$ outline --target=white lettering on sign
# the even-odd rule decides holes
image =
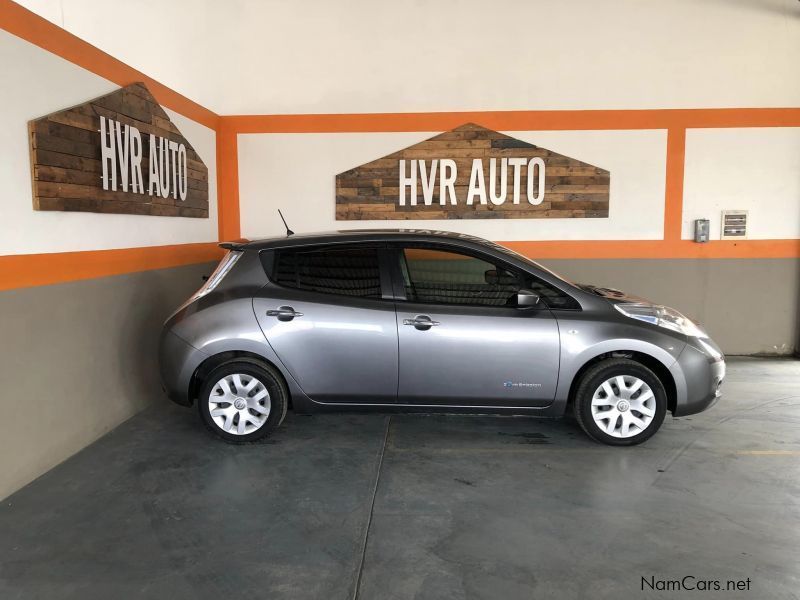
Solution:
[[[439,160],[433,160],[430,169],[429,177],[426,173],[425,161],[421,161],[419,166],[420,168],[420,174],[422,186],[424,204],[427,206],[431,205],[433,201],[434,183]]]
[[[527,171],[527,194],[528,202],[533,205],[541,204],[544,198],[545,190],[545,164],[542,158],[538,157],[534,157],[528,162]],[[538,168],[538,187],[536,195],[533,191],[534,177],[534,167]]]
[[[410,175],[406,176],[405,160],[399,160],[399,206],[406,206],[406,199],[405,191],[407,186],[411,192],[410,205],[415,206],[417,197],[417,180],[416,169],[418,161],[412,160],[410,164]]]
[[[476,195],[479,199],[481,204],[486,205],[487,201],[484,177],[483,168],[483,161],[480,159],[473,159],[468,193],[467,198],[467,205],[472,205]]]
[[[445,206],[448,198],[451,205],[456,205],[457,201],[455,191],[455,184],[457,177],[457,167],[456,162],[452,159],[442,159],[441,164],[440,195],[440,205]]]
[[[149,165],[146,185],[142,169],[143,147],[141,132],[135,127],[100,116],[100,127],[102,175],[102,186],[104,190],[128,192],[151,195],[159,195],[166,199],[172,193],[173,199],[186,200],[188,189],[188,164],[185,144],[180,143],[149,133],[148,147],[149,151]]]
[[[483,159],[475,158],[472,162],[468,189],[465,204],[471,206],[475,204],[487,205],[489,201],[494,205],[503,205],[508,199],[508,169],[512,169],[511,196],[512,204],[520,204],[522,195],[522,171],[526,167],[527,183],[526,196],[529,204],[538,205],[543,202],[545,194],[545,177],[546,165],[541,157],[527,158],[501,158],[498,166],[498,158],[489,158],[488,183]],[[437,176],[439,179],[439,202],[441,206],[458,204],[455,187],[458,175],[456,162],[451,159],[434,159],[430,161],[416,159],[408,160],[399,160],[398,202],[400,206],[417,206],[417,190],[419,181],[425,207],[433,204]]]
[[[500,205],[504,203],[507,195],[507,180],[508,158],[501,158],[500,177],[500,193],[496,194],[497,184],[497,162],[494,158],[490,160],[490,200],[495,205]]]

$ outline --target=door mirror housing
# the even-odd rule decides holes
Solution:
[[[532,308],[538,306],[540,306],[541,298],[538,294],[528,289],[520,289],[517,294],[517,308]]]

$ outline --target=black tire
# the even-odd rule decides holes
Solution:
[[[647,367],[633,360],[620,358],[605,359],[594,365],[583,374],[576,390],[574,401],[574,411],[576,419],[586,434],[595,441],[614,446],[631,446],[644,442],[657,432],[664,420],[667,408],[667,395],[661,380]],[[649,386],[655,399],[655,414],[652,420],[643,431],[633,436],[624,438],[612,436],[601,429],[594,420],[591,408],[593,396],[603,382],[618,375],[638,377]]]
[[[268,435],[282,423],[286,415],[288,403],[288,391],[281,375],[271,366],[253,361],[237,360],[222,365],[214,369],[205,379],[201,387],[197,402],[201,419],[208,429],[220,438],[232,443],[246,443],[258,440]],[[259,428],[252,432],[239,435],[227,432],[215,422],[210,413],[209,398],[218,382],[225,377],[237,373],[254,378],[263,384],[268,392],[271,406],[266,420]]]

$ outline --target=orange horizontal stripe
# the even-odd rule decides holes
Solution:
[[[220,260],[223,252],[216,243],[176,245],[108,250],[0,256],[0,291],[81,280]],[[669,242],[654,240],[612,241],[598,240],[594,241],[508,241],[499,243],[534,259],[692,259],[757,258],[800,258],[800,240],[774,240],[720,241],[698,244],[691,241]]]
[[[533,259],[718,259],[741,258],[757,259],[772,258],[800,258],[800,239],[777,239],[775,240],[748,240],[736,241],[724,240],[699,243],[689,240],[677,240],[673,241],[653,240],[540,241],[508,241],[499,243]]]
[[[220,118],[217,114],[167,87],[61,28],[10,0],[0,0],[0,28],[18,37],[44,49],[95,74],[119,85],[123,86],[143,81],[160,104],[210,128],[216,130]]]
[[[5,290],[60,283],[77,280],[81,280],[213,261],[219,259],[223,253],[216,243],[200,243],[123,249],[37,254],[0,256],[0,290]]]
[[[745,127],[800,127],[800,108],[734,108],[727,109],[595,110],[507,111],[399,113],[271,115],[243,115],[222,117],[226,124],[238,133],[325,133],[446,131],[470,121],[495,130],[604,130]]]

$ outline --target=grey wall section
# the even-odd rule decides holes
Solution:
[[[144,272],[55,285],[0,292],[0,404],[3,408],[0,423],[0,498],[5,497],[87,445],[152,402],[163,399],[157,372],[157,342],[162,322],[202,283],[201,276],[212,271],[213,263]]]
[[[656,259],[633,259],[615,260],[593,259],[589,260],[549,260],[540,262],[573,281],[615,288],[670,306],[699,321],[727,354],[791,354],[797,350],[800,332],[800,259]]]

